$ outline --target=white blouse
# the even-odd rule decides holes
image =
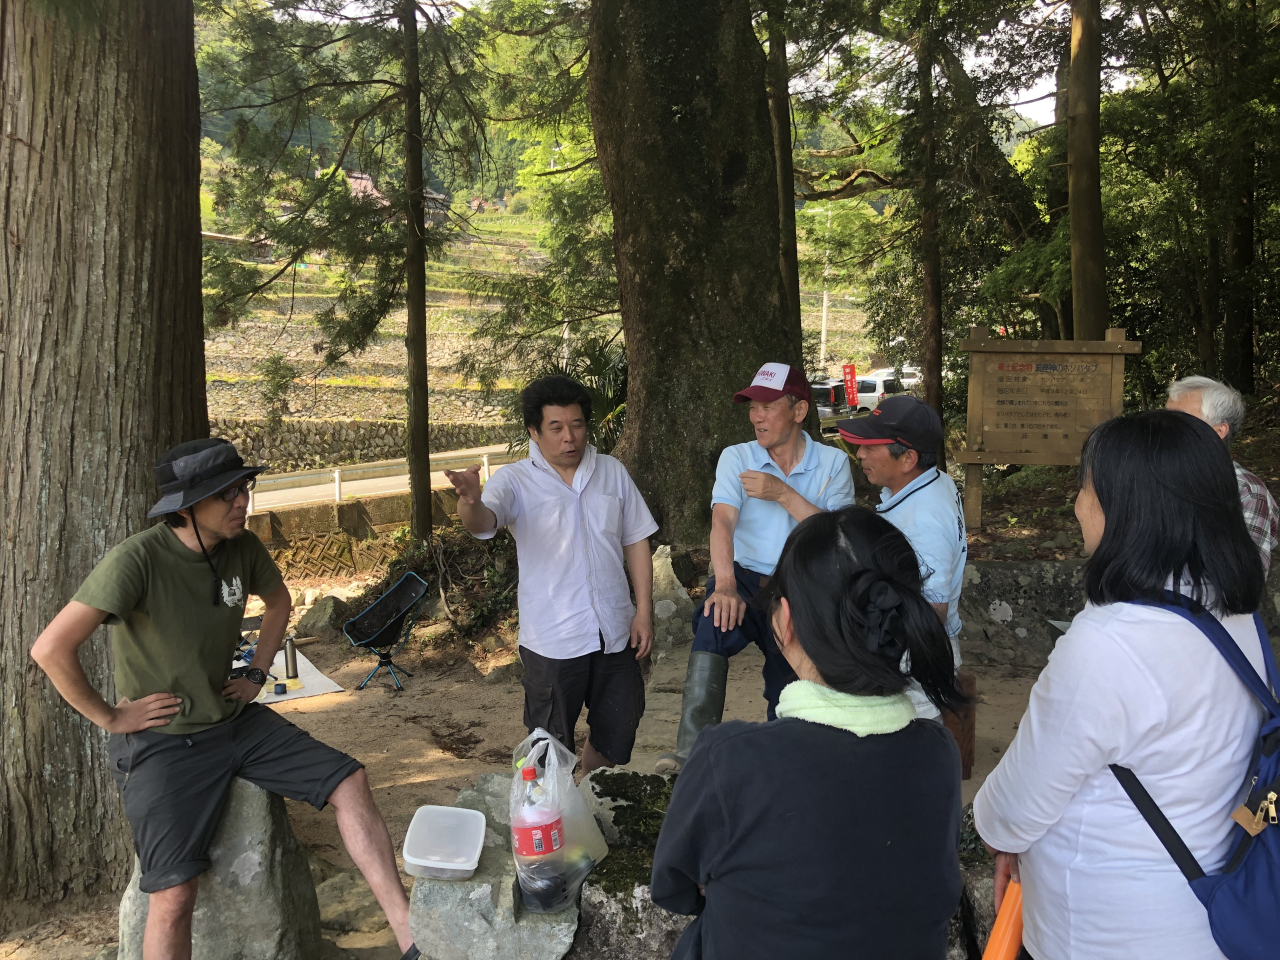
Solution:
[[[1226,861],[1233,824],[1229,817],[1244,797],[1243,782],[1265,711],[1199,629],[1171,612],[1128,603],[1086,607],[1059,640],[1036,684],[1012,746],[974,798],[974,820],[980,836],[997,849],[1020,854],[1026,949],[1039,960],[1221,960],[1205,910],[1107,766],[1113,762],[1132,768],[1208,874],[1219,871]],[[1261,645],[1252,617],[1239,614],[1221,620],[1259,674],[1265,677]]]

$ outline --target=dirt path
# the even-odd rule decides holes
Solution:
[[[486,661],[481,653],[414,645],[396,659],[414,676],[397,692],[384,671],[362,691],[354,689],[372,667],[372,658],[353,657],[347,645],[319,640],[299,649],[323,672],[345,688],[343,692],[281,703],[274,708],[317,738],[351,754],[365,764],[375,796],[398,852],[412,815],[420,804],[452,804],[459,790],[487,772],[506,770],[512,749],[526,735],[522,720],[523,693],[518,681],[487,682],[472,657],[486,670],[513,659],[513,650],[500,650]],[[977,758],[974,777],[962,787],[966,803],[1006,749],[1024,709],[1034,677],[993,668],[974,667],[979,689]],[[104,912],[50,921],[0,940],[0,960],[91,960],[116,938],[114,912]],[[689,646],[681,647],[656,656],[648,684],[646,709],[629,769],[650,774],[658,755],[674,748]],[[761,674],[763,655],[753,646],[730,660],[725,718],[758,721],[765,719]],[[343,869],[354,867],[342,846],[333,813],[290,801],[288,807],[296,835],[320,856]],[[394,960],[400,955],[388,929],[376,933],[327,934],[326,960]],[[586,735],[585,721],[578,723],[579,741]]]

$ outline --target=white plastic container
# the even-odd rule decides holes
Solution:
[[[457,807],[421,806],[416,811],[405,837],[403,855],[406,872],[413,876],[452,880],[468,880],[477,868],[483,847],[486,825],[485,815],[477,811]]]

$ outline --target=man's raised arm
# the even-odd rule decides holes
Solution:
[[[484,536],[494,533],[497,527],[497,518],[495,513],[481,501],[481,492],[479,476],[480,464],[474,464],[462,471],[444,470],[445,476],[452,484],[459,497],[458,514],[466,530],[474,536]]]

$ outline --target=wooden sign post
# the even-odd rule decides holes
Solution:
[[[1037,341],[992,339],[987,328],[971,327],[970,338],[961,342],[960,348],[971,353],[967,421],[967,447],[957,459],[967,465],[964,493],[965,524],[970,530],[980,527],[982,503],[982,468],[983,464],[1078,465],[1084,439],[1096,425],[1123,412],[1124,355],[1141,353],[1141,342],[1126,340],[1123,328],[1108,328],[1105,341]]]

